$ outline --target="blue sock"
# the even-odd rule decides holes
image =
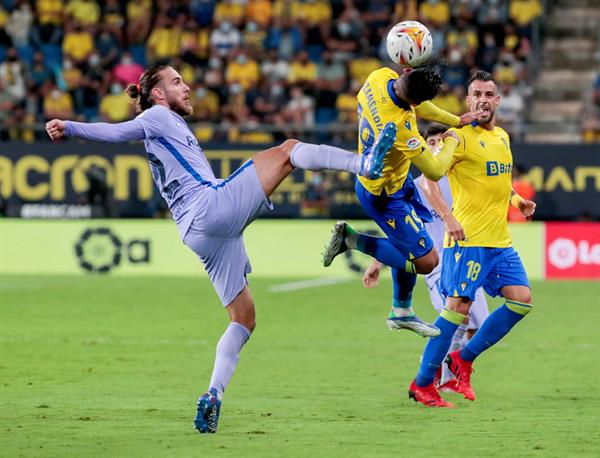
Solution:
[[[435,375],[450,347],[454,333],[458,327],[463,321],[465,316],[459,313],[444,308],[440,315],[434,323],[440,330],[441,334],[434,338],[429,338],[423,354],[419,370],[416,379],[416,385],[423,387],[429,385],[433,382]]]
[[[414,264],[407,259],[400,251],[385,238],[371,236],[359,233],[357,241],[357,250],[373,257],[387,266],[408,272],[415,273]]]
[[[410,309],[412,306],[412,294],[416,281],[417,276],[414,272],[413,274],[401,269],[392,268],[391,271],[393,283],[393,307],[396,308]]]
[[[475,334],[465,347],[461,350],[460,357],[466,361],[472,361],[481,353],[496,343],[510,331],[525,315],[531,311],[532,305],[528,304],[507,300],[505,304],[498,308],[486,319],[481,327]]]

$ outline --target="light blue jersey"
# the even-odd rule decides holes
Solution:
[[[212,187],[218,186],[225,181],[216,178],[202,149],[184,119],[176,113],[161,105],[155,105],[130,121],[116,124],[98,123],[91,124],[66,121],[65,135],[105,142],[120,142],[138,140],[144,140],[153,179],[156,185],[171,211],[182,238],[187,232],[195,215],[201,210],[206,192]]]

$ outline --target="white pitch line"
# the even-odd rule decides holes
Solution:
[[[269,290],[271,292],[285,292],[316,287],[337,284],[348,282],[352,278],[342,277],[327,277],[323,278],[319,278],[307,280],[293,282],[276,285],[270,287]]]

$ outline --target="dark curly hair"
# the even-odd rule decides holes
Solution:
[[[441,76],[434,70],[427,68],[417,68],[404,76],[406,80],[406,95],[410,100],[412,102],[419,104],[424,101],[431,100],[437,96],[443,82]]]
[[[145,70],[141,76],[138,84],[131,84],[128,86],[126,91],[130,98],[136,99],[136,112],[140,113],[153,106],[153,102],[151,99],[151,91],[161,80],[160,72],[168,67],[167,65],[155,65]]]

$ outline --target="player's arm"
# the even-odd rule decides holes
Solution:
[[[460,139],[456,133],[451,131],[447,131],[442,135],[443,145],[435,156],[426,145],[422,148],[422,152],[417,156],[410,158],[411,162],[422,172],[424,176],[436,182],[445,175],[452,161],[455,150],[460,143]]]
[[[453,127],[462,127],[478,119],[482,115],[482,110],[479,110],[465,113],[459,117],[438,107],[430,101],[425,101],[415,107],[415,112],[417,116],[423,119]]]
[[[75,137],[90,140],[104,142],[124,142],[145,139],[145,133],[142,123],[137,118],[130,121],[119,123],[86,123],[54,119],[46,123],[46,130],[52,141],[65,137]]]
[[[440,216],[444,222],[446,231],[453,240],[464,240],[465,238],[464,230],[456,218],[455,218],[443,197],[439,184],[424,177],[418,183],[419,188],[435,210]]]
[[[531,218],[535,212],[536,207],[536,203],[530,200],[525,199],[513,190],[511,190],[511,195],[510,202],[512,206],[518,208],[525,217]]]

